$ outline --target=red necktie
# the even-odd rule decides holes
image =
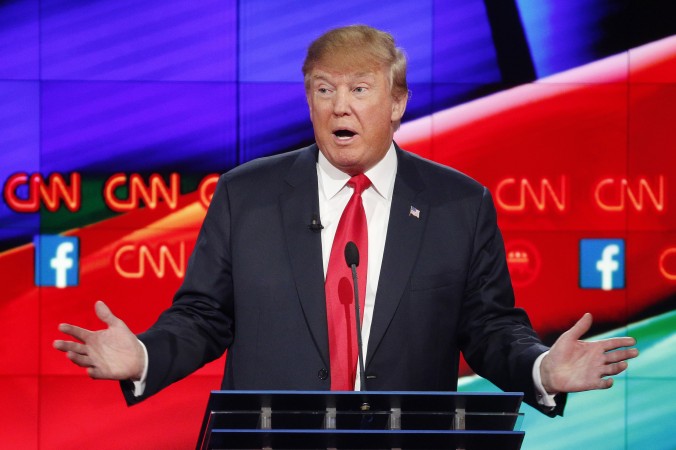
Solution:
[[[366,287],[366,277],[368,257],[368,233],[366,217],[361,197],[362,192],[371,185],[370,180],[362,173],[351,178],[347,184],[353,187],[354,191],[340,218],[331,251],[325,283],[330,359],[331,381],[331,390],[353,390],[355,381],[358,352],[355,319],[354,294],[351,272],[345,261],[344,252],[346,244],[350,241],[355,242],[360,254],[360,261],[357,269],[359,284],[359,295],[361,316],[363,317],[363,311]]]

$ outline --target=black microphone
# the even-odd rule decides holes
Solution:
[[[320,220],[319,215],[315,213],[312,217],[310,224],[308,225],[308,229],[309,229],[313,232],[317,233],[321,231],[324,228]]]
[[[358,280],[356,268],[359,264],[359,252],[355,242],[349,241],[346,245],[344,252],[346,264],[351,268],[354,288],[355,308],[355,318],[358,347],[358,358],[360,373],[360,380],[361,390],[366,391],[366,380],[363,357],[363,347],[361,331],[361,325],[359,299],[358,286]],[[368,410],[369,408],[368,404],[362,405],[362,409]]]
[[[357,247],[355,243],[350,240],[346,245],[344,252],[346,264],[350,267],[355,266],[359,266],[359,252]]]

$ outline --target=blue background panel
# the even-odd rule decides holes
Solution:
[[[367,24],[392,33],[398,45],[404,48],[409,56],[408,82],[429,82],[431,77],[432,53],[432,0],[391,0],[384,4],[380,1],[368,0],[315,1],[295,0],[280,1],[254,0],[241,2],[239,11],[240,25],[240,64],[239,73],[241,82],[279,81],[290,82],[302,81],[301,68],[309,43],[328,29],[351,24]]]
[[[7,178],[14,173],[23,172],[30,174],[39,171],[39,140],[40,136],[39,127],[39,83],[35,81],[0,81],[0,148],[2,159],[0,166],[0,185],[4,190]],[[19,214],[12,211],[4,199],[0,204],[0,240],[11,239],[23,233],[21,229],[38,227],[40,218],[36,215]],[[25,188],[20,188],[16,193],[21,199],[26,199],[29,191]]]
[[[402,122],[407,122],[420,117],[428,116],[433,112],[432,103],[433,84],[429,83],[413,83],[409,82],[409,97],[405,113],[402,119]]]
[[[42,75],[44,79],[125,80],[235,81],[236,72],[236,0],[203,0],[196,2],[189,0],[152,0],[140,2],[132,0],[117,0],[113,2],[57,0],[43,0],[41,4],[42,26]]]
[[[41,167],[43,172],[79,170],[86,169],[94,172],[109,173],[112,166],[117,171],[135,171],[185,169],[200,172],[221,172],[235,164],[236,133],[235,85],[230,83],[59,82],[43,82],[43,142]]]
[[[628,0],[570,0],[562,1],[516,0],[527,38],[538,78],[540,78],[578,66],[597,58],[620,52],[625,48],[629,33],[627,12]]]
[[[29,1],[0,1],[0,79],[39,79],[39,15],[38,0]]]
[[[433,81],[437,83],[451,83],[456,82],[475,83],[501,82],[501,76],[493,43],[491,30],[483,0],[435,0],[433,44],[434,42]]]
[[[254,159],[258,157],[293,149],[313,142],[314,138],[303,82],[296,83],[240,83],[240,108],[239,112],[240,126],[240,163]]]

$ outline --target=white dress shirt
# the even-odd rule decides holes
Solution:
[[[368,231],[368,263],[362,325],[363,358],[366,362],[368,342],[373,314],[376,294],[383,257],[397,166],[397,159],[394,147],[392,143],[384,158],[364,174],[371,180],[372,185],[361,194],[366,216]],[[323,228],[321,235],[324,276],[326,276],[332,245],[340,218],[354,190],[347,183],[351,176],[335,168],[320,151],[317,166],[320,217]],[[356,376],[355,390],[360,390],[360,379]]]

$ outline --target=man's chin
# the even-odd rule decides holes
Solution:
[[[355,158],[342,158],[332,161],[333,166],[350,175],[354,175],[365,172],[367,170],[364,166],[363,162],[359,159]]]

